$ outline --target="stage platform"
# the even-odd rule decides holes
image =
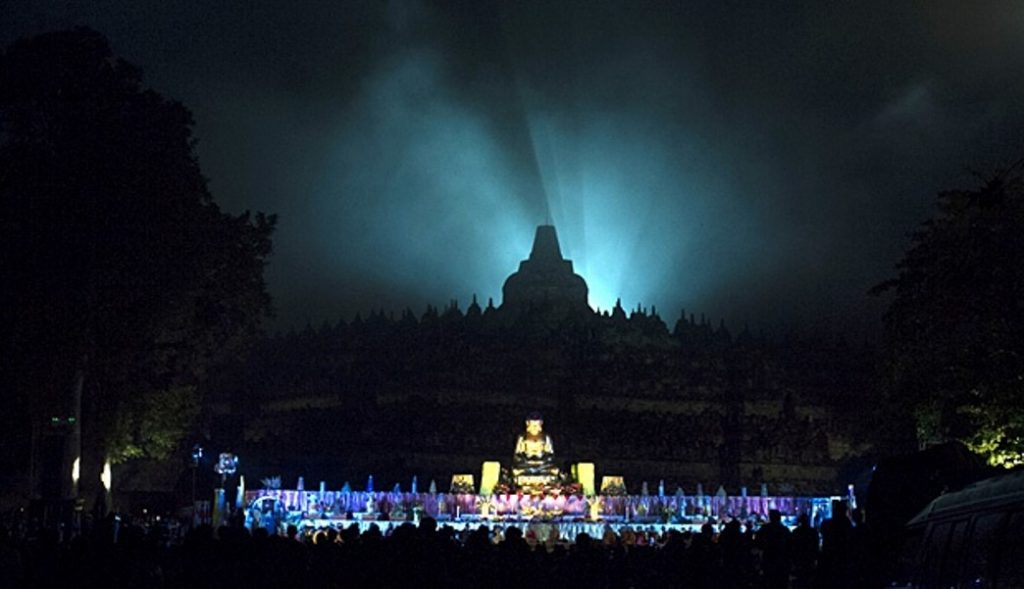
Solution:
[[[655,534],[662,536],[672,530],[699,533],[702,524],[621,522],[527,521],[462,519],[437,522],[439,527],[447,526],[458,532],[486,527],[493,532],[504,531],[512,527],[521,529],[525,537],[533,536],[540,541],[547,539],[553,530],[557,531],[561,541],[573,542],[579,534],[584,533],[599,541],[608,529],[620,537],[624,531],[642,532],[648,535]],[[299,523],[300,532],[309,533],[329,528],[340,530],[355,525],[362,534],[375,525],[387,537],[395,527],[414,522],[398,521],[381,521],[330,519],[302,519]]]
[[[807,497],[699,495],[555,496],[536,496],[513,494],[483,496],[474,494],[283,490],[265,489],[244,492],[249,525],[294,524],[308,530],[329,527],[340,529],[355,524],[363,532],[375,524],[384,532],[403,523],[428,516],[457,530],[484,525],[493,528],[519,527],[525,530],[530,526],[557,526],[563,538],[571,539],[583,531],[598,539],[608,527],[617,533],[626,528],[662,533],[672,529],[698,531],[704,523],[738,518],[742,521],[767,519],[768,511],[776,508],[783,514],[785,523],[792,525],[799,514],[807,514],[814,523],[831,516],[831,501],[849,497]]]

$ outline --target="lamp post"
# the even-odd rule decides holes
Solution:
[[[225,489],[227,477],[235,473],[237,469],[238,457],[231,453],[221,453],[217,463],[214,468],[217,473],[221,475],[221,484],[219,488],[215,490],[214,503],[213,526],[217,527],[222,523],[225,513],[227,507],[225,499]]]
[[[203,449],[200,444],[196,443],[193,447],[191,455],[192,481],[191,492],[191,501],[193,518],[193,527],[198,526],[196,503],[197,469],[203,455]]]

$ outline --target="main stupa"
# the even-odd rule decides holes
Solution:
[[[572,261],[563,258],[560,248],[556,231],[554,225],[541,225],[537,228],[531,253],[528,259],[521,261],[518,271],[510,275],[503,285],[503,309],[516,310],[536,308],[588,309],[588,288],[584,279],[573,271]]]

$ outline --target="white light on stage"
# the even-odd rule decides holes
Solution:
[[[71,477],[74,484],[78,483],[80,476],[80,457],[76,457],[73,463],[71,471]]]
[[[101,481],[104,487],[107,491],[111,490],[112,475],[111,466],[109,459],[105,461],[104,466],[102,472],[100,476]]]
[[[245,491],[245,482],[244,475],[240,475],[239,479],[239,483],[237,487],[237,492],[236,496],[235,507],[239,509],[243,506]]]

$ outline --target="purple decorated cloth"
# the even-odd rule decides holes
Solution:
[[[396,509],[409,513],[415,508],[422,509],[422,513],[433,517],[442,516],[474,515],[479,512],[481,502],[489,502],[491,513],[501,517],[515,517],[538,509],[548,512],[556,512],[566,516],[586,517],[588,509],[588,500],[581,496],[557,496],[533,497],[521,494],[494,495],[486,497],[473,494],[368,492],[362,491],[343,492],[332,491],[264,489],[246,491],[245,498],[247,506],[258,500],[273,499],[281,503],[286,510],[307,513],[326,513],[339,515],[365,513],[372,495],[376,513],[390,513]],[[821,501],[827,498],[780,496],[741,496],[679,495],[654,496],[600,496],[602,514],[630,519],[641,517],[663,517],[670,513],[678,516],[739,517],[755,517],[766,518],[769,509],[778,509],[783,515],[794,516],[803,513],[811,513],[815,501]]]

